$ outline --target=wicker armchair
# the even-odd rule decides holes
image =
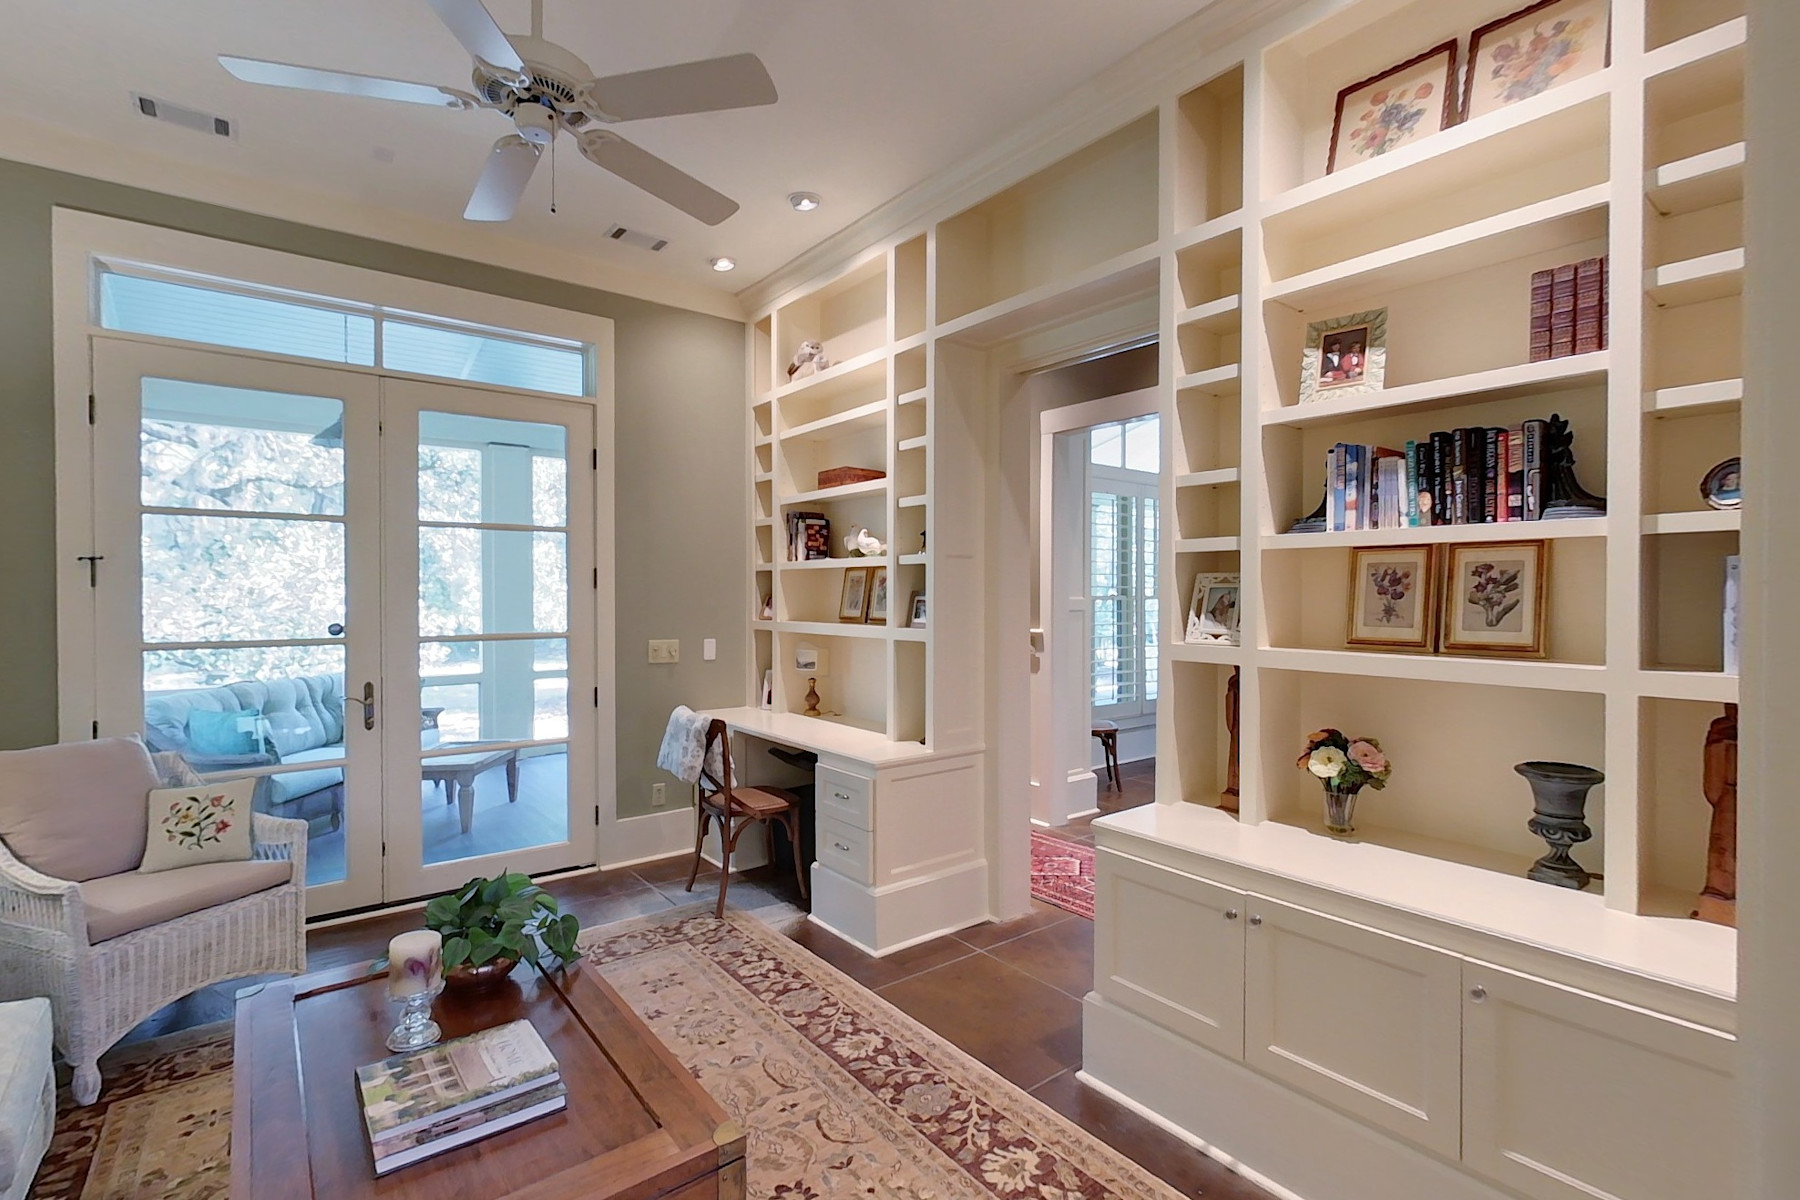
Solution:
[[[288,862],[286,881],[219,904],[98,940],[91,940],[90,912],[83,893],[103,880],[72,881],[52,877],[25,864],[8,846],[0,828],[0,1001],[44,995],[51,1000],[55,1042],[74,1069],[73,1091],[77,1104],[92,1104],[101,1088],[97,1059],[130,1029],[166,1004],[212,983],[258,974],[302,971],[305,963],[306,822],[255,814],[252,820],[253,860]]]

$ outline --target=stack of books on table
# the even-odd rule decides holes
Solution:
[[[530,1021],[520,1020],[360,1067],[357,1078],[377,1176],[564,1108],[567,1094],[556,1061]]]

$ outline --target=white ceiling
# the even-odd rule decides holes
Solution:
[[[545,33],[603,75],[749,50],[763,57],[782,97],[773,107],[642,121],[619,127],[626,136],[741,202],[739,214],[711,229],[586,163],[567,137],[557,142],[556,215],[549,214],[551,172],[542,165],[507,235],[728,291],[740,290],[877,206],[989,143],[1103,68],[1208,4],[1204,0],[546,0]],[[233,80],[214,60],[222,52],[468,88],[470,60],[422,0],[0,0],[9,64],[0,112],[60,126],[89,138],[251,178],[441,221],[457,220],[489,146],[511,126],[498,113],[443,111],[396,103],[257,87]],[[230,142],[143,119],[129,102],[132,90],[238,121],[239,137]],[[672,244],[658,256],[605,242],[600,233],[615,221],[668,237]],[[487,0],[503,30],[528,30],[530,0]],[[816,190],[826,201],[818,212],[797,215],[784,199],[794,190]],[[716,276],[705,263],[720,253],[737,258],[739,271]]]

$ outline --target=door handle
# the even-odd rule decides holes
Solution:
[[[343,701],[361,703],[363,710],[363,729],[372,731],[375,726],[375,688],[373,682],[364,682],[361,698],[348,695],[342,697]]]

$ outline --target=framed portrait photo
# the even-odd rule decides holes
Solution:
[[[1435,557],[1432,546],[1354,548],[1351,557],[1350,593],[1351,597],[1346,643],[1353,647],[1427,653],[1435,651],[1437,619]]]
[[[1326,173],[1376,158],[1448,128],[1456,122],[1455,87],[1458,43],[1454,38],[1384,72],[1343,89],[1338,96]]]
[[[839,620],[843,622],[864,622],[869,596],[870,568],[846,568],[843,575],[840,603]]]
[[[1546,590],[1548,566],[1548,544],[1542,540],[1511,543],[1458,544],[1446,548],[1442,588],[1442,631],[1439,645],[1445,653],[1487,656],[1540,658],[1546,655]]]
[[[869,592],[865,619],[867,623],[886,624],[888,616],[889,598],[889,583],[888,568],[883,566],[869,568]]]
[[[1721,510],[1735,510],[1742,507],[1742,475],[1741,458],[1734,456],[1719,463],[1709,470],[1703,480],[1700,489],[1702,497],[1711,508]]]
[[[1333,396],[1379,391],[1384,386],[1388,311],[1384,308],[1310,323],[1308,328],[1302,365],[1299,401],[1305,403]]]
[[[1543,0],[1477,29],[1472,36],[1462,115],[1464,120],[1484,115],[1604,69],[1610,59],[1610,0]]]
[[[1196,575],[1192,589],[1184,641],[1191,643],[1219,643],[1238,644],[1240,624],[1240,575],[1233,573],[1202,573]]]
[[[927,598],[925,592],[915,591],[910,594],[908,609],[908,627],[918,629],[927,628]]]

